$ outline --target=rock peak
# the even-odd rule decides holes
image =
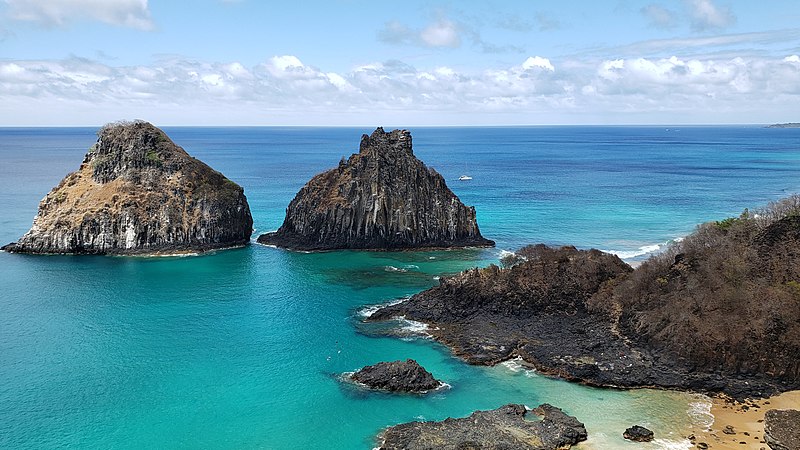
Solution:
[[[469,246],[493,246],[494,242],[482,237],[478,228],[474,208],[465,206],[447,186],[443,177],[413,155],[411,133],[406,130],[394,130],[388,133],[378,127],[372,134],[362,136],[359,152],[341,161],[338,167],[315,176],[302,188],[288,206],[285,219],[278,231],[259,236],[260,243],[299,250],[364,249],[388,250],[393,249],[464,247]]]
[[[189,155],[158,128],[144,121],[113,123],[100,128],[96,142],[87,153],[79,170],[67,175],[41,202],[32,227],[19,241],[3,248],[9,251],[25,253],[112,254],[140,254],[190,252],[245,245],[252,234],[252,218],[243,189],[220,173]]]
[[[172,173],[179,169],[181,160],[190,158],[186,152],[169,139],[163,131],[148,122],[138,120],[131,122],[116,122],[105,125],[97,133],[98,137],[97,141],[86,155],[84,162],[90,164],[92,168],[92,177],[99,183],[107,183],[121,176],[133,182],[141,181],[141,175],[147,171]]]
[[[379,127],[370,135],[366,134],[362,135],[359,154],[363,154],[367,153],[382,154],[398,152],[404,152],[413,155],[412,144],[412,139],[410,131],[404,129],[402,130],[396,129],[388,133],[384,131],[383,127]]]

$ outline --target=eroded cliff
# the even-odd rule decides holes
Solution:
[[[362,135],[359,152],[341,161],[338,167],[315,176],[302,188],[288,206],[284,222],[277,232],[261,235],[257,242],[298,250],[357,249],[398,249],[438,247],[493,246],[494,242],[482,237],[477,224],[474,207],[466,207],[447,186],[443,177],[413,155],[411,134],[405,130],[395,130],[387,133],[379,127],[370,135]]]
[[[248,204],[242,188],[202,162],[190,156],[161,130],[145,121],[111,123],[99,130],[96,144],[91,147],[78,170],[66,176],[41,202],[31,229],[15,243],[7,245],[3,250],[25,253],[87,254],[139,254],[199,251],[247,244],[252,232],[252,220]]]

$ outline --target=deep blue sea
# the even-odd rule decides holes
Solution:
[[[447,349],[424,337],[417,323],[395,324],[408,333],[404,338],[384,336],[360,322],[365,307],[392,301],[435,285],[438,276],[497,261],[501,253],[529,243],[567,244],[613,251],[634,263],[690,232],[698,222],[721,219],[800,191],[800,129],[767,129],[756,126],[702,127],[570,127],[412,128],[415,155],[443,174],[452,190],[468,205],[475,205],[482,234],[497,241],[497,249],[390,253],[359,252],[295,253],[257,245],[200,256],[178,257],[79,257],[0,254],[0,448],[360,449],[375,447],[375,435],[386,426],[418,419],[439,420],[514,402],[534,406],[547,401],[585,421],[591,438],[581,449],[690,448],[682,433],[691,424],[707,420],[708,400],[701,396],[650,390],[620,391],[593,389],[543,377],[512,362],[491,368],[470,366],[451,356]],[[360,138],[370,128],[181,128],[164,128],[175,142],[245,188],[258,234],[278,228],[293,194],[314,174],[337,165],[341,157],[357,151]],[[14,241],[30,227],[40,199],[68,173],[77,169],[95,137],[93,128],[0,128],[0,244]],[[340,374],[380,361],[413,357],[452,388],[425,396],[401,396],[364,391],[340,380]],[[630,444],[621,439],[622,430],[636,423],[655,429],[657,440],[650,444]],[[473,180],[456,181],[464,173]]]

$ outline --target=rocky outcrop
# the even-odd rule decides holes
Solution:
[[[387,132],[379,128],[370,135],[362,135],[359,153],[342,160],[338,167],[315,176],[302,188],[288,206],[284,222],[277,232],[260,235],[258,243],[298,250],[363,249],[404,249],[442,247],[493,246],[494,242],[482,237],[478,227],[474,208],[465,206],[447,186],[443,177],[413,155],[411,134],[403,129]]]
[[[3,248],[7,251],[25,253],[85,254],[136,254],[192,252],[243,245],[249,242],[253,223],[247,201],[242,188],[202,162],[192,157],[168,138],[164,132],[149,123],[137,121],[105,125],[99,132],[96,144],[91,147],[79,169],[65,177],[41,202],[32,227],[19,241]]]
[[[532,410],[541,420],[526,420],[527,409],[523,405],[510,404],[491,411],[478,411],[466,418],[455,419],[449,418],[440,422],[412,422],[390,427],[382,434],[380,450],[406,450],[441,449],[445,450],[482,449],[526,450],[547,450],[566,449],[588,438],[584,425],[575,418],[548,404],[544,404]]]
[[[623,438],[636,442],[648,442],[652,441],[654,437],[654,433],[650,430],[644,427],[636,425],[625,430],[623,434]]]
[[[432,374],[419,365],[415,360],[408,359],[404,361],[382,362],[363,368],[352,374],[351,379],[370,388],[394,392],[417,393],[423,393],[440,388],[444,383],[434,378]]]
[[[800,449],[800,411],[796,410],[771,410],[766,412],[764,425],[765,427],[764,438],[766,442],[772,450],[795,450]]]
[[[800,123],[782,123],[774,124],[766,126],[766,128],[800,128]]]
[[[442,277],[440,285],[415,295],[405,301],[379,309],[367,321],[379,321],[402,317],[431,325],[427,331],[436,339],[450,347],[454,354],[472,364],[493,365],[512,358],[520,358],[542,373],[595,386],[630,388],[637,387],[659,387],[710,392],[725,392],[736,398],[765,396],[796,386],[764,373],[732,374],[711,369],[701,369],[700,363],[681,358],[648,345],[621,325],[618,318],[625,315],[609,298],[636,273],[616,256],[593,250],[578,250],[573,247],[551,248],[538,244],[519,251],[521,263],[505,269],[493,266],[483,269],[472,269],[452,277]],[[700,329],[686,331],[698,334]]]

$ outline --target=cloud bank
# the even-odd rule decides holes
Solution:
[[[800,57],[794,54],[776,58],[686,59],[674,56],[669,58],[624,58],[587,62],[580,60],[555,61],[536,55],[522,59],[517,65],[467,72],[444,66],[419,68],[394,60],[364,64],[338,74],[309,65],[294,55],[276,55],[251,68],[237,62],[215,63],[170,58],[147,66],[116,67],[80,57],[56,61],[0,61],[0,95],[5,101],[0,110],[0,120],[6,125],[100,123],[119,118],[152,117],[168,124],[260,124],[333,125],[371,123],[377,119],[402,121],[411,124],[659,123],[666,117],[682,117],[685,122],[715,123],[730,122],[760,123],[774,121],[768,117],[794,114],[800,97]]]
[[[32,22],[48,27],[61,27],[73,22],[83,20],[94,20],[113,25],[145,30],[153,30],[153,24],[147,0],[3,0],[7,7],[7,16],[14,20]]]

